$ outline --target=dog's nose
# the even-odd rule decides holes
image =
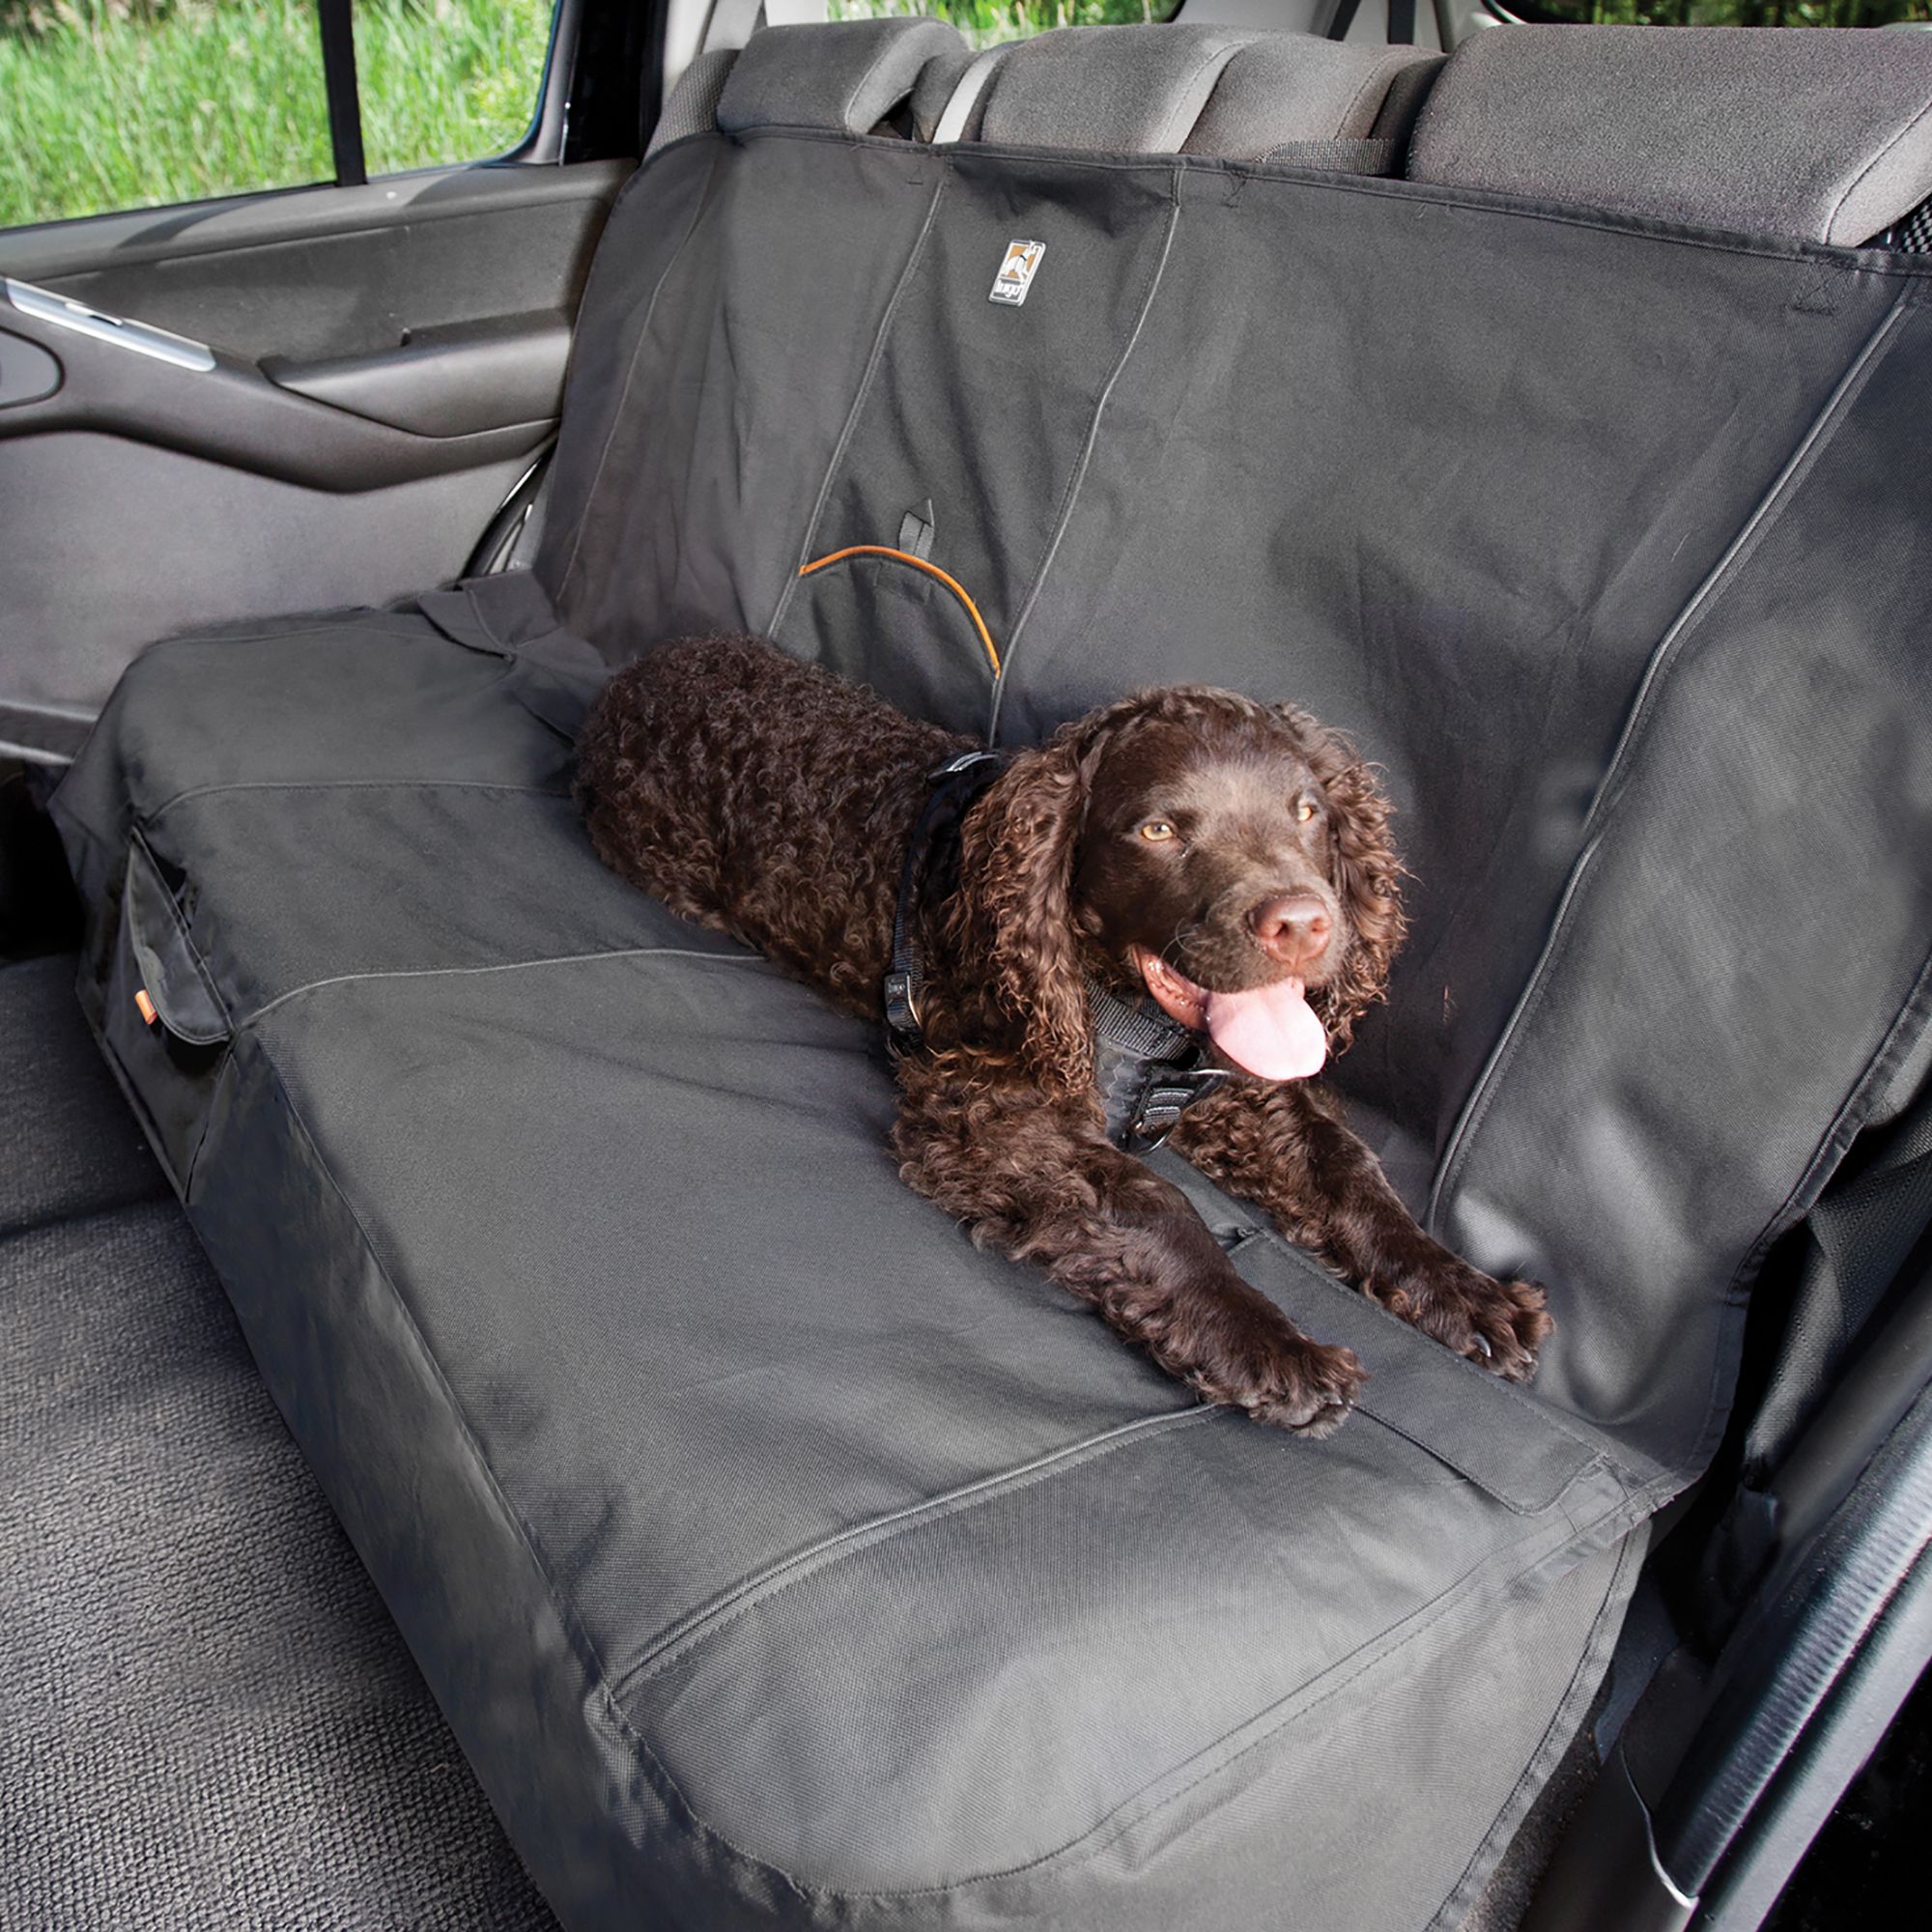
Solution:
[[[1254,906],[1247,915],[1247,923],[1255,939],[1276,962],[1293,969],[1314,961],[1326,949],[1332,929],[1329,912],[1320,899],[1304,894],[1273,896]]]

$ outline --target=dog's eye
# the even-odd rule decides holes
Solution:
[[[1167,821],[1155,819],[1143,823],[1139,828],[1139,837],[1150,842],[1163,842],[1175,839],[1178,836],[1175,827]]]
[[[1304,796],[1296,805],[1295,815],[1298,822],[1307,823],[1317,815],[1318,807],[1312,799]]]

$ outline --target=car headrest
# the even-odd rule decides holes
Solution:
[[[1407,163],[1410,179],[1689,222],[1855,246],[1880,234],[1932,193],[1932,36],[1859,29],[1791,29],[1507,26],[1478,32],[1448,59],[1416,125]]]
[[[1441,59],[1417,49],[1346,45],[1303,35],[1176,22],[1156,26],[1081,27],[1048,31],[975,65],[966,84],[980,87],[972,124],[959,130],[990,143],[1126,154],[1199,153],[1238,159],[1287,159],[1317,165],[1352,165],[1370,157],[1332,145],[1368,140],[1399,76],[1423,79]],[[1397,120],[1412,119],[1417,95],[1411,86]]]
[[[856,134],[866,134],[910,100],[924,67],[935,59],[956,63],[966,44],[953,27],[933,19],[901,17],[768,26],[753,35],[732,67],[717,107],[717,127],[729,134],[767,126],[822,128]]]
[[[1184,145],[1184,151],[1236,159],[1296,160],[1311,143],[1376,139],[1389,143],[1389,172],[1399,172],[1407,137],[1443,57],[1419,47],[1349,44],[1300,34],[1273,33],[1255,37],[1228,62]]]

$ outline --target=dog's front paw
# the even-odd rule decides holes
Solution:
[[[1232,1403],[1255,1419],[1316,1441],[1337,1431],[1356,1402],[1368,1376],[1351,1350],[1294,1335],[1273,1338],[1244,1365],[1245,1372],[1221,1399]]]
[[[1426,1290],[1404,1297],[1408,1306],[1400,1308],[1424,1333],[1505,1380],[1526,1382],[1534,1373],[1540,1349],[1555,1325],[1546,1310],[1546,1292],[1534,1283],[1518,1280],[1501,1281],[1468,1268],[1448,1279],[1432,1282]]]

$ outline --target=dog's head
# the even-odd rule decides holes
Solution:
[[[1403,926],[1387,802],[1352,746],[1304,713],[1203,686],[1142,693],[1064,726],[1046,745],[1019,756],[968,819],[963,840],[961,910],[969,969],[990,972],[995,1006],[1022,1027],[1036,1073],[1071,1093],[1092,1079],[1085,976],[1150,992],[1182,1025],[1212,1032],[1236,1064],[1254,1065],[1227,1043],[1264,1035],[1302,991],[1330,1044],[1344,1046],[1360,1012],[1380,995]]]

